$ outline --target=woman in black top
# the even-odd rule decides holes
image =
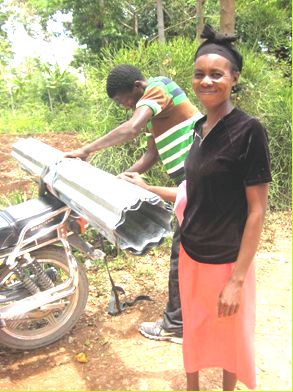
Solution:
[[[193,391],[199,390],[198,370],[208,367],[223,367],[223,390],[234,390],[237,379],[251,389],[255,388],[254,330],[255,322],[255,279],[253,259],[259,242],[267,205],[268,191],[268,184],[271,180],[269,151],[266,132],[259,121],[234,107],[231,100],[231,93],[237,84],[242,67],[242,56],[231,43],[237,39],[233,36],[221,35],[206,24],[202,37],[207,39],[199,48],[195,57],[195,67],[192,85],[195,93],[206,110],[207,115],[196,124],[193,143],[185,163],[186,182],[178,188],[167,188],[147,186],[136,173],[125,173],[119,177],[156,193],[166,200],[173,201],[177,197],[175,207],[181,226],[181,245],[179,268],[180,293],[183,315],[183,350],[184,364],[187,374],[187,390]],[[184,210],[183,222],[181,215]]]

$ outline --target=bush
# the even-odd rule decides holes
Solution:
[[[116,65],[126,63],[138,66],[146,77],[162,75],[169,77],[176,81],[185,91],[190,100],[202,110],[192,89],[193,61],[196,46],[196,42],[183,38],[178,38],[160,45],[156,42],[147,45],[145,41],[118,49],[113,46],[103,49],[101,56],[91,57],[91,65],[83,64],[87,83],[73,92],[69,103],[57,105],[52,113],[45,104],[25,104],[17,109],[15,119],[10,112],[2,110],[0,125],[0,133],[78,132],[81,137],[89,142],[101,137],[129,118],[132,115],[116,105],[108,97],[106,93],[106,81],[109,71]],[[272,161],[273,182],[270,188],[270,206],[275,209],[290,208],[291,204],[291,90],[289,80],[284,78],[282,68],[276,58],[270,54],[252,51],[242,44],[239,48],[244,57],[244,66],[240,82],[242,89],[234,99],[235,105],[259,119],[266,127],[269,137]],[[129,168],[141,157],[146,147],[146,140],[143,131],[139,137],[133,141],[120,146],[109,148],[101,152],[92,158],[93,164],[113,174],[117,174]],[[155,185],[173,185],[160,163],[145,175],[146,180]]]
[[[291,174],[292,170],[291,157],[291,143],[292,139],[291,128],[291,110],[292,106],[290,85],[288,80],[283,77],[283,73],[276,60],[273,56],[261,53],[256,56],[254,52],[248,50],[243,46],[241,50],[244,56],[244,65],[240,83],[242,86],[242,90],[238,95],[238,106],[261,121],[266,128],[269,138],[272,167],[272,173],[273,181],[270,187],[269,200],[270,207],[276,209],[287,208],[291,206]]]
[[[244,66],[240,81],[242,89],[234,98],[235,105],[257,118],[264,124],[268,133],[271,153],[273,182],[270,187],[269,203],[271,208],[277,209],[290,208],[291,204],[291,90],[289,80],[283,77],[283,71],[275,56],[263,53],[256,53],[243,45],[238,46],[244,57]],[[108,73],[113,66],[124,63],[128,63],[140,67],[146,77],[162,75],[172,78],[184,89],[191,101],[202,110],[192,89],[193,60],[196,47],[195,43],[182,38],[168,42],[161,47],[157,42],[147,46],[143,41],[138,47],[125,47],[119,50],[108,48],[103,52],[103,56],[98,62],[95,69],[91,69],[91,81],[96,84],[96,90],[100,91],[99,86],[105,86]],[[146,145],[145,138],[142,136],[134,141],[118,147],[114,147],[98,154],[92,162],[104,170],[116,174],[128,168],[141,156]],[[98,118],[103,117],[102,123],[96,128],[97,132],[92,138],[99,137],[127,119],[126,111],[112,104],[109,106],[109,100],[103,91],[99,106]],[[172,185],[161,164],[156,166],[144,177],[151,183]]]
[[[236,33],[241,40],[256,51],[266,50],[270,53],[275,54],[278,58],[283,59],[287,62],[287,65],[291,64],[292,35],[291,30],[291,8],[287,2],[287,7],[282,7],[282,4],[278,4],[273,0],[268,1],[263,1],[245,2],[245,5],[240,3],[236,5],[237,9],[236,16]]]

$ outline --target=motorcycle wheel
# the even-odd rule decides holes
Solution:
[[[88,294],[88,283],[86,275],[81,265],[78,262],[79,280],[79,284],[76,290],[72,295],[55,302],[50,303],[42,309],[38,309],[19,316],[6,322],[6,326],[0,329],[0,343],[12,348],[24,350],[29,350],[39,348],[50,344],[60,339],[67,333],[68,333],[77,322],[81,316],[86,305]],[[54,284],[56,285],[67,279],[68,273],[68,264],[64,249],[61,247],[51,245],[31,253],[44,268],[54,267],[57,271],[57,278]]]

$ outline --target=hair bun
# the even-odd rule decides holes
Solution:
[[[212,42],[219,44],[224,44],[233,42],[237,40],[237,36],[228,34],[223,34],[218,32],[212,28],[209,24],[205,24],[204,28],[200,36],[200,38],[206,39]]]

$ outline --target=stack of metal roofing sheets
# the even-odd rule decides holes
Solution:
[[[61,160],[56,159],[60,155],[60,151],[30,137],[29,139],[19,139],[13,146],[12,156],[17,159],[23,168],[38,180],[41,175],[49,191],[83,217],[95,228],[111,242],[121,248],[129,251],[137,255],[144,255],[152,248],[160,245],[165,237],[171,235],[172,208],[158,196],[146,190],[122,180],[118,180],[114,176],[78,159],[71,159],[65,158]]]

